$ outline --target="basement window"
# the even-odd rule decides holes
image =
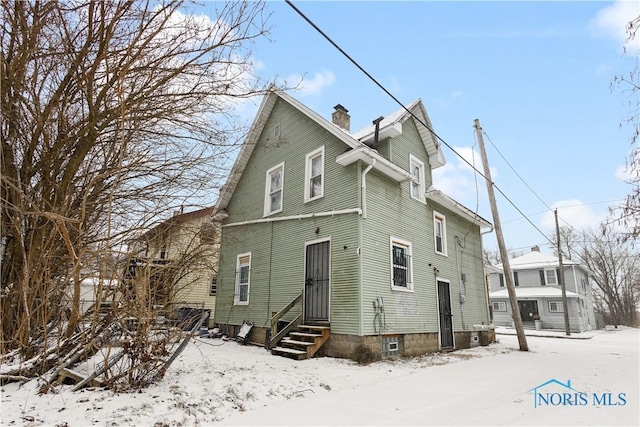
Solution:
[[[393,357],[394,356],[398,356],[402,354],[403,346],[402,337],[398,336],[389,336],[387,337],[383,337],[382,342],[382,354],[383,358]]]

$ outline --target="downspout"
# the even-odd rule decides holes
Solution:
[[[362,248],[362,219],[367,218],[366,191],[366,176],[376,163],[376,159],[372,158],[372,163],[365,168],[361,175],[361,217],[358,221],[359,225],[359,239],[357,251],[359,267],[358,279],[360,284],[358,292],[359,298],[360,322],[359,329],[359,333],[362,334],[364,329],[363,322],[363,311],[364,309],[362,299],[363,298],[362,294],[363,290],[362,283],[362,274],[363,270],[362,265],[362,256],[361,252]]]
[[[362,192],[362,218],[367,218],[367,214],[366,193],[366,176],[369,171],[373,168],[376,163],[376,159],[374,157],[371,164],[362,172],[361,182]]]

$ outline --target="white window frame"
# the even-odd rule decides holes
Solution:
[[[492,303],[492,308],[494,312],[506,312],[507,310],[506,306],[506,302],[502,301],[495,301],[493,302]]]
[[[425,189],[425,165],[421,160],[414,156],[410,154],[409,159],[410,170],[409,171],[412,176],[410,183],[410,196],[414,199],[426,204]],[[418,175],[417,180],[414,174],[414,169],[416,166],[418,169]],[[418,194],[414,196],[414,190],[415,188]]]
[[[544,269],[545,283],[550,286],[555,286],[559,285],[559,282],[556,269],[554,268],[552,269]],[[555,283],[550,283],[549,280],[548,272],[553,272]]]
[[[446,220],[446,216],[436,211],[433,212],[434,228],[434,249],[436,253],[444,256],[448,256],[447,251],[447,239]],[[438,228],[438,222],[440,225],[442,235],[440,236],[442,249],[440,252],[438,249],[438,236],[437,232]]]
[[[304,203],[309,202],[324,197],[324,189],[325,175],[324,171],[325,157],[325,146],[322,146],[306,155],[305,166],[305,186]],[[311,196],[312,184],[312,179],[315,178],[312,174],[312,161],[319,157],[321,158],[320,185],[320,190],[319,195]]]
[[[251,278],[251,272],[252,252],[247,252],[237,255],[236,272],[235,284],[234,301],[234,305],[248,305],[249,303],[250,288]],[[248,267],[247,276],[247,283],[241,283],[241,276],[242,278],[241,269],[244,267]],[[246,286],[246,300],[241,300],[241,286]],[[248,258],[248,262],[241,263],[242,258]]]
[[[274,125],[274,138],[279,138],[281,135],[281,125],[279,122]]]
[[[285,177],[284,170],[284,162],[283,162],[271,168],[266,172],[265,188],[264,217],[271,215],[281,212],[283,209],[283,203],[284,181]],[[271,191],[271,176],[276,172],[281,172],[281,188],[277,191],[280,191],[280,205],[279,209],[272,209],[271,202],[271,196],[275,191]]]
[[[562,301],[549,301],[548,304],[550,313],[564,313],[563,305]]]
[[[413,292],[413,267],[412,246],[411,242],[401,239],[393,237],[390,237],[390,279],[391,289],[396,291]],[[395,268],[394,259],[394,247],[401,247],[405,249],[405,255],[408,256],[408,266],[405,267],[408,275],[407,279],[406,286],[396,286],[394,280],[394,272]]]

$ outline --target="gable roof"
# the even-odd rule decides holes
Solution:
[[[175,225],[182,224],[195,219],[211,216],[215,208],[212,206],[203,209],[175,215],[155,226],[134,239],[135,240],[143,241],[152,239],[162,234]]]
[[[402,124],[408,119],[414,116],[418,119],[415,123],[429,157],[431,169],[444,166],[446,162],[439,143],[431,130],[433,127],[423,104],[420,98],[419,98],[407,106],[399,109],[383,118],[379,125],[379,139],[401,135],[402,128]],[[373,124],[354,133],[353,137],[363,143],[367,143],[372,142],[375,134],[375,125]],[[422,124],[427,124],[428,128]]]
[[[520,257],[516,257],[508,262],[512,270],[537,269],[542,268],[550,268],[559,266],[559,261],[558,257],[546,254],[537,251],[533,251]],[[573,265],[580,266],[578,262],[566,259],[563,259],[563,266]],[[503,265],[498,263],[495,267],[502,269]]]
[[[353,134],[346,131],[318,114],[294,98],[275,87],[270,87],[263,99],[253,123],[237,157],[226,184],[221,190],[216,206],[216,211],[220,211],[226,208],[241,177],[267,121],[278,99],[282,99],[315,122],[348,146],[350,149],[335,160],[342,165],[348,165],[356,161],[361,160],[397,182],[407,181],[411,179],[411,174],[382,156],[375,150],[367,146],[363,141],[367,141],[375,128],[370,126]],[[420,124],[416,123],[428,153],[430,157],[431,168],[445,165],[444,157],[437,142],[430,131]],[[397,131],[399,125],[411,116],[404,108],[389,115],[381,124],[381,129],[390,135]],[[406,107],[424,122],[431,126],[428,116],[422,103],[419,99]]]

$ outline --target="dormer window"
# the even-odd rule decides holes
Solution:
[[[410,155],[410,172],[412,176],[411,183],[411,197],[424,203],[426,203],[425,196],[425,180],[424,163],[420,160],[412,155]]]

